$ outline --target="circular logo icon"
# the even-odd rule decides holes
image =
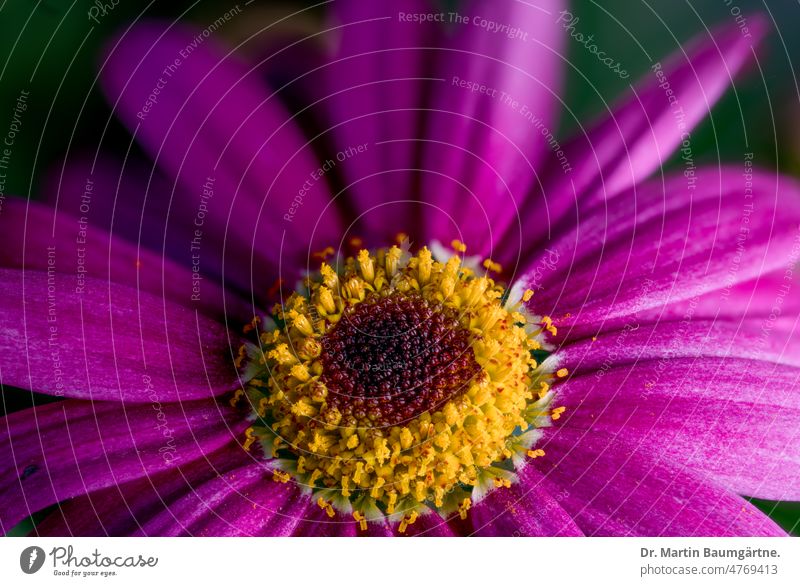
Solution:
[[[27,574],[33,574],[40,570],[45,561],[45,553],[43,549],[37,546],[32,546],[24,549],[20,556],[20,566],[23,572]]]

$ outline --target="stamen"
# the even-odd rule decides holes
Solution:
[[[454,250],[463,254],[467,249],[466,245],[462,242],[456,239],[454,239],[451,243],[451,247]]]
[[[483,263],[484,268],[490,271],[497,273],[502,273],[502,266],[491,259],[486,259]]]

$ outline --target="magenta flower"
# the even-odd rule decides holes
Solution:
[[[116,112],[160,171],[105,155],[67,164],[49,193],[51,206],[20,200],[3,201],[0,255],[4,300],[0,309],[0,382],[63,398],[3,417],[0,427],[0,528],[5,533],[29,515],[56,505],[35,529],[42,535],[179,535],[781,535],[781,530],[740,495],[800,501],[798,302],[794,270],[800,254],[800,187],[790,179],[752,167],[751,158],[731,167],[695,167],[691,131],[751,57],[766,25],[753,17],[746,35],[736,24],[714,30],[653,69],[612,112],[562,144],[553,137],[570,20],[559,2],[474,4],[451,23],[419,17],[434,13],[424,0],[396,2],[391,10],[372,2],[333,2],[326,54],[273,94],[261,84],[264,72],[275,80],[280,53],[248,68],[205,32],[154,22],[135,24],[109,47],[100,81]],[[280,104],[286,94],[303,97],[306,107],[294,118]],[[679,149],[679,170],[650,178]]]

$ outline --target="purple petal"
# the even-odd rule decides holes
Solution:
[[[720,487],[710,479],[683,466],[679,456],[659,457],[648,450],[603,432],[581,431],[561,427],[549,435],[543,447],[547,455],[534,461],[540,472],[557,487],[563,498],[560,503],[586,535],[645,536],[776,536],[785,534],[776,524],[747,501]]]
[[[508,245],[507,250],[519,251],[520,226],[516,222],[519,205],[535,183],[535,170],[550,147],[547,136],[554,132],[559,103],[558,98],[564,66],[562,53],[565,34],[563,25],[558,22],[563,6],[561,0],[537,0],[533,2],[504,2],[493,5],[492,17],[487,22],[484,3],[471,2],[459,15],[471,19],[465,23],[449,23],[455,38],[442,53],[434,75],[438,78],[424,135],[422,196],[432,207],[425,209],[426,238],[447,242],[456,237],[468,243],[472,254],[492,255],[502,262],[510,263],[514,256],[494,250],[502,234],[507,233],[516,240],[516,246]],[[510,26],[507,31],[488,30],[482,23]]]
[[[285,492],[278,487],[271,486],[270,475],[261,463],[245,463],[204,483],[167,505],[160,513],[143,523],[141,530],[142,534],[152,536],[199,535],[252,535],[266,519],[271,519],[275,513],[273,506],[280,504]],[[246,515],[240,509],[231,516],[234,499],[247,500]]]
[[[696,187],[688,191],[680,176],[673,176],[664,184],[653,182],[616,198],[604,209],[600,205],[575,231],[561,238],[530,263],[530,270],[520,281],[537,292],[530,304],[535,313],[551,315],[559,326],[559,337],[574,337],[620,327],[638,315],[655,321],[672,306],[712,292],[717,295],[717,308],[725,315],[729,288],[779,270],[783,271],[795,262],[800,234],[800,187],[789,178],[758,172],[753,173],[751,187],[745,185],[746,179],[738,169],[700,169],[697,175]]]
[[[0,268],[0,280],[5,296],[0,308],[0,383],[58,396],[102,400],[118,400],[130,402],[165,402],[210,397],[233,389],[239,385],[230,350],[237,343],[220,324],[196,312],[135,289],[87,278],[82,283],[78,277],[61,273]],[[67,260],[54,254],[50,259],[56,265]]]
[[[10,199],[5,202],[0,220],[0,267],[47,271],[51,259],[57,250],[58,260],[55,269],[65,273],[70,272],[101,280],[104,291],[109,281],[129,286],[221,319],[226,317],[249,322],[254,312],[243,299],[200,275],[199,280],[189,265],[180,265],[150,250],[136,246],[120,238],[111,237],[105,229],[93,226],[86,221],[86,216],[57,211],[41,204],[18,199]]]
[[[334,162],[346,180],[345,196],[360,216],[352,235],[363,236],[373,245],[392,243],[397,232],[405,232],[416,238],[419,209],[413,201],[415,170],[418,166],[418,133],[421,127],[424,102],[430,83],[429,62],[434,58],[438,30],[434,23],[404,22],[403,14],[428,14],[432,8],[427,0],[400,0],[389,5],[358,0],[338,0],[331,5],[330,33],[340,39],[323,70],[321,105],[330,120],[330,139],[333,145],[332,152],[348,154],[356,149],[346,160]]]
[[[425,514],[421,514],[415,521],[415,522],[407,527],[404,533],[400,534],[396,525],[393,529],[395,535],[402,535],[410,537],[448,537],[457,535],[452,526],[436,512],[428,510]]]
[[[143,524],[141,533],[147,535],[171,536],[178,535],[209,536],[253,536],[328,535],[335,536],[356,535],[355,522],[352,518],[346,519],[339,513],[332,520],[319,508],[310,495],[300,490],[294,482],[280,483],[273,481],[271,474],[263,464],[249,463],[200,485],[192,492],[168,504],[165,510]]]
[[[275,96],[270,96],[258,79],[258,69],[246,69],[230,54],[225,54],[213,41],[186,27],[147,22],[134,25],[124,33],[110,51],[101,73],[102,83],[117,112],[166,174],[176,178],[183,189],[174,195],[191,194],[193,201],[179,204],[180,208],[197,209],[204,194],[208,208],[202,229],[210,247],[224,242],[226,253],[224,261],[234,263],[234,278],[243,271],[258,292],[271,284],[260,281],[281,263],[288,277],[301,270],[311,250],[318,250],[340,239],[340,223],[337,211],[329,205],[329,194],[324,180],[313,180],[319,166],[299,130]]]
[[[572,170],[566,174],[556,153],[552,153],[544,174],[542,191],[528,198],[521,213],[522,217],[531,219],[525,226],[528,246],[539,245],[551,223],[542,220],[543,195],[549,205],[551,222],[567,216],[577,217],[571,208],[577,207],[582,218],[585,205],[609,198],[641,182],[663,165],[687,139],[691,150],[691,130],[708,115],[710,109],[732,82],[734,77],[753,56],[754,49],[768,31],[765,18],[754,16],[748,21],[750,34],[745,36],[736,24],[723,26],[704,34],[680,49],[665,63],[657,62],[626,99],[587,131],[575,137],[562,148]]]
[[[221,448],[247,425],[236,412],[209,400],[176,404],[161,403],[155,398],[150,405],[130,405],[112,402],[89,402],[68,400],[13,413],[0,421],[0,460],[5,464],[0,479],[0,529],[6,532],[24,518],[48,506],[63,500],[167,470]]]
[[[800,337],[795,336],[793,332],[784,332],[780,330],[766,331],[761,323],[755,320],[729,321],[714,321],[699,319],[687,319],[679,321],[663,321],[656,323],[645,323],[631,322],[619,330],[606,332],[595,339],[587,338],[565,346],[559,350],[560,366],[566,367],[571,373],[592,373],[598,370],[607,370],[609,363],[616,367],[648,360],[681,358],[736,357],[764,361],[764,367],[774,367],[768,362],[800,367]]]
[[[231,443],[218,451],[203,458],[181,464],[172,469],[129,482],[117,484],[61,503],[57,509],[35,527],[35,534],[41,536],[122,536],[140,532],[142,523],[165,509],[165,502],[170,502],[192,491],[194,487],[243,464],[254,457],[244,451],[239,444]]]
[[[560,501],[565,496],[554,489],[535,468],[528,466],[518,471],[520,482],[508,488],[502,488],[491,491],[486,498],[474,506],[469,512],[468,520],[470,528],[467,534],[481,536],[581,536],[584,534],[570,516],[561,506]]]
[[[682,303],[677,303],[665,308],[663,312],[643,312],[641,316],[671,319],[682,319],[691,307],[698,318],[714,319],[718,316],[727,319],[759,318],[774,321],[774,317],[770,318],[771,314],[780,313],[780,318],[789,317],[793,318],[800,315],[800,296],[789,294],[798,283],[798,279],[786,271],[789,265],[778,270],[762,274],[756,279],[734,284],[726,282],[723,292],[714,291]],[[779,305],[779,312],[774,311]]]
[[[598,369],[573,378],[560,387],[557,401],[567,407],[563,420],[565,426],[613,434],[626,439],[646,453],[666,459],[672,459],[699,474],[706,474],[738,493],[775,500],[800,500],[800,444],[798,440],[800,425],[800,368],[737,358],[701,358],[648,359],[637,364],[602,366]]]
[[[336,512],[333,518],[329,517],[327,513],[322,509],[315,505],[309,507],[305,512],[304,520],[295,528],[293,536],[318,537],[354,537],[364,533],[359,532],[357,524],[351,516]]]

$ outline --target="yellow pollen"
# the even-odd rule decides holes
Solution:
[[[368,283],[372,283],[375,277],[375,273],[372,258],[367,250],[361,250],[358,256],[358,262],[360,269],[362,278]]]
[[[554,336],[557,335],[557,328],[553,324],[552,319],[548,316],[544,316],[541,322],[545,329]]]
[[[286,472],[281,470],[273,470],[273,481],[280,483],[287,483],[292,477]]]
[[[234,394],[230,401],[230,406],[235,407],[241,397],[243,397],[245,393],[243,389],[237,389]]]
[[[562,378],[566,377],[568,374],[568,369],[564,368],[560,368],[556,373],[557,377]]]
[[[483,263],[484,268],[490,271],[497,273],[502,273],[502,266],[491,259],[486,259]]]
[[[394,513],[394,509],[397,502],[398,495],[395,491],[389,494],[389,499],[387,505],[387,513],[391,514]]]
[[[417,281],[418,281],[420,285],[424,285],[428,283],[430,279],[432,266],[433,262],[432,258],[432,254],[426,246],[419,254],[418,259]]]
[[[365,516],[361,512],[355,511],[353,514],[353,518],[358,522],[360,530],[365,531],[367,530],[367,521]]]
[[[558,420],[566,409],[567,408],[562,406],[552,410],[551,415],[552,420]]]
[[[522,297],[522,301],[526,303],[533,297],[534,293],[534,291],[530,289],[527,289],[524,293]]]
[[[259,417],[263,417],[266,415],[268,407],[268,399],[265,397],[261,397],[257,409],[257,413]]]
[[[463,499],[458,509],[459,515],[462,520],[466,520],[468,515],[468,511],[470,510],[472,504],[471,499],[468,497]]]
[[[408,526],[413,524],[417,519],[419,515],[417,511],[413,511],[409,514],[404,516],[398,528],[398,532],[402,534],[407,530]]]
[[[243,333],[248,333],[256,329],[261,322],[260,316],[254,316],[250,323],[246,324],[243,329]]]
[[[237,357],[235,360],[235,364],[236,368],[240,368],[243,366],[244,362],[247,358],[247,352],[246,348],[243,343],[238,350]]]
[[[335,313],[337,309],[333,295],[330,289],[324,286],[320,286],[318,294],[319,302],[319,308],[322,313],[329,314]]]
[[[257,438],[255,437],[254,432],[255,431],[253,427],[249,427],[245,432],[245,436],[246,438],[242,448],[246,451],[249,451],[251,446],[255,442]]]
[[[531,458],[536,458],[541,457],[545,455],[545,451],[542,449],[537,449],[535,450],[528,450],[527,455]]]
[[[324,498],[320,497],[317,501],[317,505],[323,510],[324,510],[329,518],[335,517],[336,513],[333,507],[331,502],[325,500]]]
[[[455,239],[451,241],[451,246],[454,250],[463,254],[467,249],[466,245],[462,242],[459,240]]]
[[[335,253],[335,248],[329,246],[324,249],[320,251],[314,252],[312,255],[313,258],[319,260],[326,260],[327,258]]]
[[[550,387],[547,382],[542,381],[541,383],[540,381],[540,389],[538,393],[538,398],[542,399],[546,396],[550,388]]]
[[[385,254],[385,270],[387,277],[392,278],[397,274],[402,256],[402,252],[400,248],[396,246],[392,246]]]

